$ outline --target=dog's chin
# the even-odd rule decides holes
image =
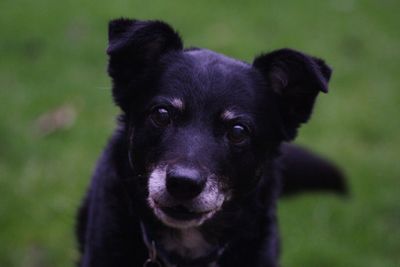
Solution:
[[[181,206],[171,207],[163,206],[157,203],[157,202],[150,198],[149,203],[156,217],[160,220],[166,225],[170,227],[183,229],[188,228],[197,227],[203,224],[207,220],[213,217],[215,213],[220,209],[217,208],[210,210],[198,212],[191,211]]]

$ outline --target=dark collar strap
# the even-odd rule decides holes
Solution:
[[[144,222],[140,222],[143,240],[149,252],[149,257],[146,263],[150,262],[156,266],[161,266],[160,261],[169,265],[180,267],[202,267],[206,266],[211,263],[216,262],[225,250],[226,246],[218,246],[205,256],[192,259],[185,258],[176,253],[169,253],[156,243],[143,223]]]

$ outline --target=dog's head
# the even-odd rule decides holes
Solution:
[[[112,78],[114,99],[123,111],[134,168],[145,174],[141,179],[145,180],[147,202],[156,216],[167,225],[180,228],[196,226],[211,218],[223,208],[224,204],[250,192],[261,178],[266,161],[272,160],[280,143],[294,139],[298,127],[309,119],[316,96],[321,91],[326,92],[331,70],[322,60],[288,49],[283,49],[257,57],[251,65],[208,50],[200,49],[183,49],[182,41],[176,32],[163,22],[119,19],[111,22],[109,26],[109,73]]]

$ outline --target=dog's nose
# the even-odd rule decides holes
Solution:
[[[199,171],[195,169],[182,166],[173,166],[167,169],[166,185],[168,193],[177,199],[182,200],[187,200],[192,199],[199,195],[202,191],[206,183],[206,179],[201,175]]]

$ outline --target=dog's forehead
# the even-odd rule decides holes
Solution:
[[[252,67],[247,63],[227,56],[210,50],[204,49],[191,49],[193,50],[188,50],[183,53],[188,56],[195,62],[198,64],[198,67],[207,69],[212,68],[219,67],[223,71],[230,72],[235,70],[247,70]]]
[[[221,106],[240,106],[246,109],[246,107],[254,107],[257,100],[256,93],[260,80],[258,73],[249,64],[209,50],[201,49],[194,49],[185,51],[176,56],[172,62],[168,62],[165,73],[161,81],[161,92],[170,95],[175,98],[179,98],[186,102],[206,105],[211,108],[216,105]]]

